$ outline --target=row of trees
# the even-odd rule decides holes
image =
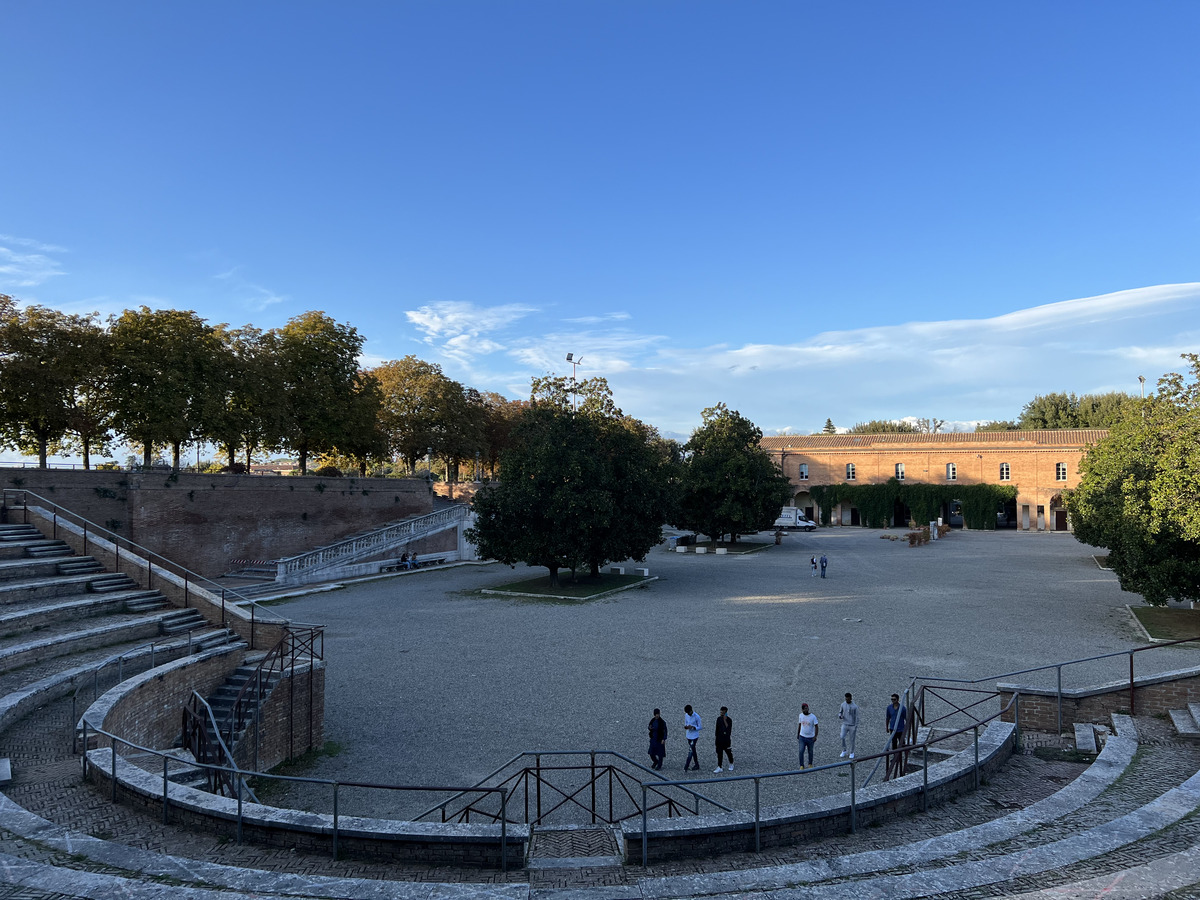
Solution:
[[[79,453],[87,469],[93,455],[110,452],[120,442],[140,449],[144,465],[150,465],[158,451],[168,448],[177,469],[183,445],[208,442],[219,447],[232,467],[240,453],[248,465],[253,454],[283,450],[296,454],[302,473],[316,457],[360,468],[400,457],[411,471],[427,453],[446,460],[448,472],[455,477],[460,461],[477,457],[492,470],[521,404],[464,386],[444,375],[440,368],[411,356],[364,370],[357,363],[364,342],[357,330],[318,311],[307,312],[272,330],[211,325],[192,312],[139,308],[101,323],[95,315],[73,315],[35,305],[19,308],[10,296],[0,295],[0,444],[36,457],[44,468],[49,453]]]
[[[738,413],[720,405],[703,411],[703,424],[682,447],[616,407],[604,378],[588,379],[578,383],[561,378],[535,379],[530,406],[516,417],[509,445],[501,457],[502,479],[475,496],[476,525],[468,534],[482,556],[512,565],[520,562],[547,568],[554,585],[561,569],[586,570],[594,577],[608,560],[640,559],[661,540],[663,523],[720,538],[728,533],[735,542],[739,535],[769,527],[791,494],[791,485],[759,444],[763,433]]]

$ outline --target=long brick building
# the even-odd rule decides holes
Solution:
[[[1016,486],[1018,495],[998,517],[998,525],[1028,530],[1070,531],[1070,525],[1062,492],[1079,484],[1079,463],[1087,448],[1107,435],[1104,429],[1064,430],[921,434],[877,434],[791,435],[764,437],[760,443],[777,461],[795,489],[793,504],[803,509],[812,520],[818,511],[809,489],[813,485],[881,483],[889,479],[930,484],[992,484]],[[859,525],[857,510],[850,505],[835,505],[831,525]],[[956,525],[953,505],[944,510],[945,519]]]

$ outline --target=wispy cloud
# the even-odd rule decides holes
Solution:
[[[535,308],[517,304],[482,307],[468,302],[440,301],[405,312],[406,319],[424,336],[421,341],[457,363],[468,368],[474,359],[504,350],[506,345],[500,335],[518,322],[537,312]]]
[[[213,276],[214,279],[226,285],[237,301],[250,310],[260,312],[272,306],[286,302],[289,298],[243,276],[243,266],[238,265],[230,268]]]
[[[11,289],[34,287],[64,273],[61,263],[53,257],[68,252],[65,248],[31,239],[8,235],[0,235],[0,289],[7,287]]]
[[[570,324],[602,324],[607,322],[628,320],[632,318],[631,314],[624,312],[615,312],[607,314],[568,318],[563,320]]]

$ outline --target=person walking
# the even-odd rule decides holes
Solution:
[[[800,770],[813,767],[813,758],[815,742],[819,733],[819,723],[816,715],[811,714],[808,703],[802,703],[801,710],[799,717],[797,734],[799,745]],[[808,756],[808,766],[804,762],[806,749]]]
[[[889,754],[885,771],[885,780],[902,775],[905,767],[900,750],[905,744],[905,734],[907,723],[907,708],[900,703],[900,698],[898,694],[892,694],[890,704],[885,711],[885,724],[887,732],[891,735],[890,747],[895,753]]]
[[[855,758],[855,746],[859,709],[853,701],[851,693],[847,692],[839,711],[840,733],[842,748],[839,758]]]
[[[688,757],[685,761],[685,772],[691,768],[693,763],[696,771],[700,768],[696,751],[696,745],[702,726],[701,718],[698,714],[693,712],[693,707],[689,704],[684,707],[685,716],[684,720],[685,734],[689,747]]]
[[[667,725],[660,713],[660,709],[654,708],[653,716],[648,725],[649,739],[649,754],[652,760],[651,768],[656,770],[661,769],[665,756],[665,743],[668,733]]]
[[[811,571],[811,577],[817,577],[818,565],[817,558],[813,555],[810,559]]]
[[[826,578],[826,571],[828,563],[827,556],[823,553],[821,556],[819,561],[820,565],[820,574],[821,578]]]
[[[728,757],[728,771],[732,772],[734,768],[734,760],[731,749],[732,720],[728,715],[727,707],[722,706],[716,723],[715,736],[716,757],[718,765],[714,770],[714,774],[722,773],[722,762],[723,754]]]

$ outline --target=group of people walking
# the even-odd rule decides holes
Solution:
[[[887,768],[888,778],[901,772],[900,752],[905,745],[908,713],[898,694],[893,694],[884,714],[885,729],[891,735],[890,748],[897,751],[895,761],[889,756]],[[804,701],[798,718],[797,735],[799,754],[799,766],[801,770],[814,767],[814,752],[820,726],[819,719]],[[855,759],[857,733],[860,721],[860,710],[851,693],[847,692],[838,712],[841,747],[839,758]],[[732,747],[732,720],[726,707],[722,705],[715,729],[716,767],[713,774],[734,770]],[[703,727],[702,718],[689,703],[684,708],[684,734],[689,748],[683,771],[700,771],[697,746]],[[657,707],[649,724],[649,752],[654,770],[661,769],[665,758],[668,727]]]
[[[828,558],[823,552],[819,559],[815,556],[810,557],[810,562],[812,577],[816,577],[818,572],[818,565],[820,572],[820,577],[825,579],[828,563]]]

